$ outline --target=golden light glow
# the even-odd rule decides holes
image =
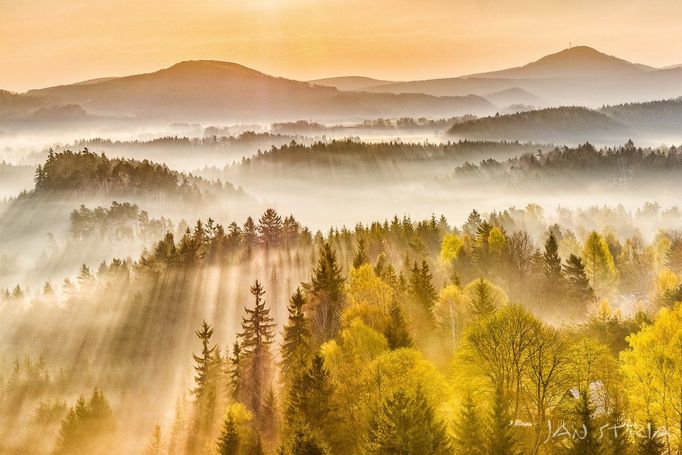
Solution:
[[[269,73],[299,79],[358,74],[387,79],[415,79],[452,76],[522,64],[567,47],[569,43],[589,45],[602,51],[643,63],[662,66],[680,63],[669,58],[682,54],[682,29],[678,26],[682,11],[682,2],[672,0],[619,2],[615,0],[562,2],[557,0],[481,1],[440,0],[410,1],[259,0],[251,2],[216,0],[84,1],[0,0],[0,88],[16,91],[98,77],[152,71],[186,59],[210,58],[237,62]]]

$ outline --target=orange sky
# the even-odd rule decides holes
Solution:
[[[682,63],[682,2],[678,0],[521,0],[517,1],[483,0],[470,1],[448,0],[238,0],[0,0],[0,88],[16,91],[110,75],[122,75],[155,70],[183,60],[208,58],[237,62],[272,74],[301,79],[354,74],[389,79],[417,79],[452,76],[519,65],[567,47],[569,43],[586,45],[637,62],[661,66]]]

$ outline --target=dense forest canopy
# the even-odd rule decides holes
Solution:
[[[409,453],[463,453],[469,448],[506,453],[580,452],[583,444],[609,451],[614,443],[633,448],[650,443],[676,451],[680,435],[676,402],[663,391],[676,385],[667,368],[682,368],[674,354],[649,340],[682,332],[676,302],[682,297],[681,212],[650,204],[634,214],[618,207],[561,213],[555,224],[536,206],[486,214],[473,211],[462,225],[454,226],[441,216],[416,222],[406,217],[313,233],[291,217],[269,209],[259,218],[223,226],[211,220],[199,221],[177,236],[171,233],[135,260],[119,259],[81,267],[77,274],[37,290],[10,288],[1,295],[3,314],[16,322],[4,330],[3,344],[18,350],[3,363],[2,418],[21,419],[24,430],[3,438],[9,450],[116,453],[132,450],[145,440],[157,451],[227,453],[388,453],[400,446]],[[129,220],[142,215],[135,206],[118,204],[100,211],[81,208],[71,214],[75,236],[93,219]],[[583,439],[575,432],[627,423],[628,431]],[[650,348],[671,361],[665,371],[658,371]],[[645,240],[635,226],[644,225],[660,234]],[[57,328],[68,321],[72,336],[60,337]],[[35,431],[47,431],[51,438],[34,438]],[[147,409],[127,416],[129,406]],[[49,342],[55,336],[63,340],[58,347]],[[650,437],[643,429],[656,427]]]
[[[647,148],[636,147],[632,141],[628,141],[624,146],[597,149],[588,143],[575,147],[559,147],[547,152],[539,150],[535,153],[528,153],[503,161],[490,158],[476,165],[468,162],[457,167],[448,181],[454,183],[474,182],[528,187],[530,185],[553,186],[557,187],[569,183],[575,184],[582,183],[592,185],[604,184],[619,188],[640,188],[644,184],[665,184],[678,178],[682,169],[682,156],[676,146],[669,147]]]
[[[45,163],[38,166],[35,176],[35,194],[69,191],[84,192],[101,192],[107,195],[133,194],[142,192],[167,197],[198,199],[203,191],[214,189],[238,192],[230,184],[211,183],[195,177],[184,175],[170,169],[166,166],[145,160],[141,161],[118,159],[110,159],[104,154],[98,155],[85,149],[80,152],[67,151],[59,153],[49,153]]]

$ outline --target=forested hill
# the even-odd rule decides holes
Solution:
[[[454,137],[482,140],[509,140],[542,141],[558,143],[575,143],[587,141],[614,142],[621,142],[630,137],[644,138],[655,137],[659,142],[661,133],[679,136],[682,123],[682,98],[640,103],[633,103],[605,106],[597,110],[588,109],[583,107],[559,107],[486,117],[454,124],[447,132]]]
[[[615,188],[634,187],[643,184],[667,184],[682,177],[682,154],[677,147],[651,149],[636,147],[631,140],[621,147],[598,149],[588,143],[575,147],[558,147],[547,153],[526,154],[503,161],[492,159],[483,160],[478,164],[466,163],[456,168],[452,176],[447,181],[451,183],[468,184],[474,181],[488,185],[508,185],[517,186],[540,185],[545,188],[562,188],[567,183],[591,185],[598,184],[608,184]]]
[[[203,195],[220,193],[224,195],[243,195],[243,191],[228,183],[210,182],[201,178],[183,174],[170,169],[165,165],[151,162],[147,160],[139,161],[130,159],[110,158],[103,154],[99,155],[86,150],[78,152],[66,151],[59,153],[50,152],[44,164],[38,166],[35,177],[35,189],[33,194],[42,195],[54,193],[73,192],[90,194],[94,193],[106,196],[146,195],[180,199],[188,201],[198,199]]]
[[[656,132],[662,132],[679,131],[682,127],[682,97],[670,100],[655,101],[644,103],[630,103],[604,107],[599,111],[624,124],[630,125],[634,128],[646,128],[647,131]]]
[[[447,132],[454,137],[483,140],[494,140],[504,138],[509,140],[532,141],[543,141],[559,143],[581,141],[597,137],[602,140],[628,138],[629,128],[603,113],[582,107],[559,107],[481,118],[454,125]]]
[[[476,142],[470,141],[450,142],[438,144],[389,142],[385,143],[372,143],[349,140],[335,140],[328,142],[318,142],[309,146],[295,143],[273,148],[268,151],[259,153],[225,170],[225,177],[231,181],[238,176],[263,177],[270,175],[282,176],[287,175],[300,179],[324,181],[349,178],[356,182],[366,178],[379,179],[408,179],[427,174],[432,176],[434,171],[442,170],[444,166],[456,166],[468,160],[475,160],[491,156],[506,158],[550,147],[518,142]]]

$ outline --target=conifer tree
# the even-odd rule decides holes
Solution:
[[[332,452],[330,451],[329,446],[319,439],[307,426],[302,426],[304,427],[297,428],[286,445],[281,448],[279,455],[331,455]]]
[[[562,263],[558,251],[558,243],[555,235],[553,231],[550,231],[547,239],[545,243],[543,256],[544,274],[547,283],[555,288],[560,286],[562,278]]]
[[[268,440],[274,440],[278,431],[279,423],[278,404],[274,389],[271,387],[267,393],[264,401],[262,415],[259,422],[259,427]]]
[[[282,348],[282,369],[285,379],[291,379],[292,374],[295,374],[299,369],[304,368],[310,355],[310,348],[309,344],[310,338],[309,322],[303,311],[305,300],[304,296],[299,287],[291,297],[288,307],[288,322],[284,329]]]
[[[568,295],[574,300],[582,303],[594,299],[594,294],[585,271],[585,267],[581,259],[575,255],[571,254],[564,266],[564,272],[566,276],[568,292]]]
[[[385,282],[395,288],[397,288],[399,284],[399,280],[394,267],[388,260],[386,254],[382,252],[378,256],[377,261],[374,267],[374,273]]]
[[[497,308],[493,298],[491,294],[491,290],[487,282],[482,277],[475,283],[474,295],[471,301],[471,310],[474,316],[478,318],[484,317],[494,312]]]
[[[476,234],[483,221],[481,215],[476,210],[472,210],[467,219],[467,220],[463,226],[463,231],[471,237],[474,237]]]
[[[252,218],[248,217],[242,228],[241,237],[246,247],[250,248],[254,247],[257,243],[258,239],[258,235],[257,228]]]
[[[414,342],[408,326],[405,316],[401,307],[395,300],[390,307],[389,318],[384,334],[389,344],[389,347],[394,350],[405,347],[413,347]]]
[[[661,455],[666,453],[665,443],[658,430],[658,428],[653,419],[648,418],[642,432],[642,436],[638,438],[637,451],[637,455]]]
[[[628,455],[630,442],[627,430],[627,424],[624,413],[622,403],[622,398],[616,397],[614,404],[609,415],[608,443],[609,449],[609,453],[612,455]]]
[[[235,400],[239,400],[241,396],[241,348],[238,341],[234,341],[232,352],[229,358],[229,367],[228,371],[229,377],[229,389],[231,397]]]
[[[497,386],[495,390],[489,435],[488,448],[489,455],[514,455],[516,452],[516,441],[513,433],[511,409],[509,400],[501,386]]]
[[[311,320],[313,332],[319,343],[335,336],[340,325],[340,314],[343,304],[343,293],[344,279],[341,274],[341,269],[337,262],[336,255],[329,243],[325,243],[320,250],[320,255],[310,283],[304,286],[310,294],[311,312]]]
[[[416,260],[411,270],[409,290],[412,297],[419,305],[430,313],[433,306],[437,298],[437,293],[432,283],[432,277],[427,263],[424,260],[420,268]]]
[[[365,453],[371,454],[436,455],[449,455],[452,451],[451,445],[444,426],[435,416],[434,411],[419,387],[414,396],[409,396],[405,391],[399,390],[386,400],[370,421],[370,425],[366,441]]]
[[[580,390],[577,404],[575,410],[576,424],[575,426],[577,430],[576,434],[572,439],[572,445],[569,453],[577,455],[587,455],[598,454],[600,450],[599,431],[595,418],[595,407],[591,401],[589,392],[586,390]]]
[[[312,360],[310,367],[303,371],[294,380],[290,389],[285,414],[287,428],[297,428],[303,426],[307,426],[313,431],[322,435],[326,434],[329,426],[334,422],[335,411],[332,402],[334,390],[322,357],[318,353]]]
[[[196,373],[195,378],[195,387],[192,392],[198,399],[204,396],[208,387],[212,368],[214,364],[214,354],[216,346],[210,347],[210,341],[213,333],[213,329],[206,321],[202,321],[201,329],[194,332],[200,340],[202,345],[202,350],[200,355],[193,354],[193,358],[195,362],[194,368]]]
[[[353,260],[352,266],[357,269],[364,264],[369,263],[369,260],[366,253],[365,248],[365,239],[361,237],[357,239],[357,247],[355,256]]]
[[[240,441],[236,423],[232,414],[228,412],[218,443],[218,451],[219,455],[235,455],[239,453]]]
[[[109,448],[109,438],[115,430],[115,423],[112,409],[101,391],[96,388],[88,400],[80,396],[75,405],[71,408],[62,422],[56,448],[54,453],[60,455],[87,453],[101,453]]]
[[[241,363],[244,372],[242,384],[245,394],[245,401],[256,415],[260,416],[265,397],[264,392],[269,385],[271,357],[270,346],[273,342],[274,334],[273,329],[275,325],[263,297],[265,292],[260,282],[256,280],[250,291],[256,300],[253,309],[245,308],[246,316],[242,318],[242,331],[239,335],[242,354]]]
[[[473,399],[471,392],[469,392],[463,404],[459,417],[455,423],[454,434],[454,449],[457,454],[466,455],[485,455],[484,447],[485,445],[483,424],[479,415],[479,412]]]
[[[282,220],[279,214],[273,208],[268,208],[264,213],[259,220],[258,231],[260,241],[266,248],[278,246],[281,242],[282,238]]]

